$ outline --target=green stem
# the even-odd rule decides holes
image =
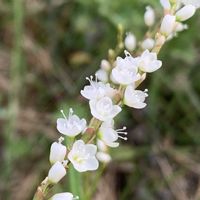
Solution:
[[[7,147],[5,154],[5,177],[8,184],[11,175],[14,157],[13,154],[13,148],[12,146],[13,142],[16,142],[15,137],[16,125],[16,121],[18,114],[19,108],[20,94],[22,82],[22,53],[23,28],[24,14],[24,0],[14,0],[12,1],[13,17],[13,48],[11,58],[10,75],[10,79],[11,89],[9,92],[8,114],[8,121],[5,128],[4,132],[5,132],[6,147]]]

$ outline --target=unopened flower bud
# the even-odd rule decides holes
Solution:
[[[176,18],[175,16],[167,14],[168,15],[165,15],[162,21],[160,31],[163,35],[167,36],[170,35],[173,31],[175,26]]]
[[[184,30],[188,29],[188,25],[186,24],[180,23],[182,22],[176,22],[175,32],[176,30],[176,32],[180,32]]]
[[[58,161],[62,162],[64,160],[66,153],[67,149],[66,151],[66,146],[62,145],[61,143],[55,142],[51,145],[50,152],[50,154],[49,159],[51,163],[52,164],[53,164]]]
[[[160,2],[162,6],[164,9],[165,10],[170,10],[171,6],[171,5],[169,1],[170,0],[160,0]]]
[[[102,69],[106,71],[109,71],[111,67],[109,62],[107,60],[103,59],[101,62],[100,66],[101,68]]]
[[[154,24],[155,20],[155,13],[153,9],[151,8],[153,7],[147,6],[146,9],[146,11],[144,15],[144,21],[147,26],[152,26]]]
[[[48,174],[48,178],[50,182],[54,183],[58,183],[66,174],[66,170],[62,164],[60,163],[62,162],[57,161],[50,169]]]
[[[146,49],[150,49],[149,50],[153,48],[155,43],[155,42],[152,38],[148,38],[144,40],[141,45],[144,50]]]
[[[56,194],[52,197],[51,196],[51,200],[75,200],[80,198],[76,196],[75,198],[72,193],[68,192],[65,192]]]
[[[64,193],[59,193],[54,195],[50,200],[77,200],[80,198],[76,196],[75,198],[72,193],[66,192]]]
[[[128,33],[125,39],[124,43],[127,50],[132,51],[135,49],[136,45],[136,38],[134,34],[130,33]]]
[[[111,157],[108,153],[102,152],[97,152],[97,155],[96,156],[99,161],[105,163],[109,163],[111,161]]]
[[[195,6],[191,5],[187,5],[185,6],[178,11],[177,10],[176,17],[178,21],[184,21],[190,18],[194,15],[196,10]]]

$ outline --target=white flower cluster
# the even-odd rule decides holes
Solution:
[[[192,17],[195,13],[197,8],[197,2],[193,1],[185,0],[178,1],[173,4],[171,1],[167,0],[160,0],[160,2],[162,6],[166,13],[162,21],[160,29],[161,34],[162,34],[168,39],[170,39],[174,37],[177,33],[186,29],[187,29],[187,25],[186,25],[182,23]],[[170,12],[173,6],[176,6],[176,11],[173,13]]]
[[[165,41],[175,36],[177,32],[182,31],[188,27],[181,23],[194,15],[196,8],[200,6],[197,0],[181,0],[177,1],[163,0],[159,0],[162,6],[165,14],[157,34],[160,37],[147,37],[139,44],[142,50],[139,56],[134,57],[127,50],[131,52],[137,47],[136,37],[131,33],[127,34],[124,41],[124,46],[128,49],[124,51],[125,57],[117,57],[114,64],[102,59],[100,70],[96,71],[95,80],[92,76],[86,78],[89,82],[80,93],[84,97],[89,100],[90,111],[93,117],[88,126],[86,119],[82,119],[73,113],[71,107],[67,116],[62,109],[61,112],[63,117],[57,119],[57,129],[64,137],[60,137],[59,140],[51,145],[49,158],[51,165],[48,175],[48,181],[53,184],[57,183],[66,175],[68,166],[71,163],[78,172],[83,172],[96,170],[99,166],[99,161],[106,162],[110,162],[111,158],[108,152],[109,147],[114,148],[119,147],[119,139],[127,140],[126,126],[120,129],[114,129],[114,119],[122,110],[122,104],[137,109],[142,109],[147,105],[145,101],[148,96],[146,88],[144,91],[137,89],[138,85],[146,79],[146,74],[154,72],[162,66],[162,62],[157,57],[157,51],[154,50],[156,46],[162,46]],[[149,27],[153,26],[155,22],[155,13],[152,7],[147,6],[144,16],[144,22]],[[70,193],[60,193],[53,196],[50,200],[74,200],[79,198],[74,196]],[[88,134],[88,129],[93,131],[92,140],[85,141],[82,137]],[[63,143],[66,137],[74,141],[71,145],[66,147]],[[96,120],[96,125],[90,123]],[[175,12],[173,7],[176,7]]]
[[[160,0],[160,2],[164,10],[165,15],[164,16],[161,23],[160,29],[160,33],[159,37],[157,41],[149,34],[146,35],[145,39],[141,42],[139,43],[141,48],[144,50],[149,49],[147,50],[151,50],[153,49],[155,45],[161,45],[167,40],[169,40],[176,36],[180,32],[185,30],[189,28],[188,27],[186,23],[185,25],[183,22],[191,18],[195,13],[197,8],[200,8],[200,0],[176,0],[172,1],[168,0]],[[147,6],[144,15],[144,21],[147,27],[152,27],[155,23],[155,13],[154,9],[150,6]],[[132,33],[128,33],[125,39],[124,44],[127,50],[131,52],[136,48],[137,44],[135,35]],[[171,11],[175,9],[175,11]],[[106,70],[105,73],[106,75]]]

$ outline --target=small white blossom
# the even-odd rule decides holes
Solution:
[[[74,196],[72,195],[74,194],[67,192],[63,193],[59,193],[54,195],[50,200],[78,200],[79,198],[77,195],[76,197]]]
[[[162,21],[160,31],[163,35],[167,36],[171,34],[174,30],[176,19],[176,17],[172,15],[168,14],[166,15],[165,15]]]
[[[103,122],[100,128],[99,127],[98,136],[99,140],[103,141],[104,144],[110,147],[118,147],[119,145],[119,143],[115,141],[119,140],[117,139],[120,138],[126,140],[127,140],[127,137],[120,136],[123,135],[127,135],[127,132],[123,131],[126,130],[126,127],[124,127],[121,129],[116,129],[118,130],[113,129],[112,125],[109,121],[107,122]]]
[[[177,11],[176,16],[177,20],[180,21],[184,21],[190,18],[194,15],[196,10],[195,6],[191,5],[187,5],[185,6],[179,10]]]
[[[137,109],[141,109],[143,108],[148,104],[144,103],[144,102],[147,96],[148,96],[147,91],[146,89],[144,92],[139,90],[135,90],[131,85],[127,87],[125,91],[124,98],[124,104],[130,107],[136,108]]]
[[[86,127],[86,120],[84,119],[80,119],[77,115],[73,115],[73,111],[70,107],[70,109],[68,117],[66,117],[63,111],[64,110],[61,110],[62,114],[63,114],[64,118],[61,118],[57,119],[57,130],[61,133],[70,137],[74,137],[81,133]]]
[[[106,70],[100,69],[95,73],[95,74],[98,80],[99,80],[106,83],[107,81],[108,83],[108,72]]]
[[[62,163],[58,161],[50,168],[48,175],[48,180],[53,183],[58,183],[66,174],[66,170]]]
[[[135,49],[136,45],[136,39],[135,35],[131,33],[127,33],[127,34],[124,41],[125,48],[129,50],[129,51],[133,51]]]
[[[155,13],[151,6],[147,6],[146,9],[144,16],[144,21],[147,26],[152,26],[155,22]]]
[[[141,45],[144,50],[148,49],[151,50],[154,46],[155,42],[154,39],[150,38],[146,38],[142,43]]]
[[[111,87],[109,83],[97,82],[97,80],[93,81],[93,76],[90,76],[90,80],[88,77],[86,78],[90,83],[90,85],[85,86],[83,90],[81,90],[81,95],[90,100],[97,100],[101,98],[106,96],[111,97],[113,97],[116,92],[116,90]]]
[[[126,55],[126,57],[124,59],[120,57],[117,58],[116,62],[116,66],[112,71],[112,78],[119,84],[124,85],[128,85],[135,82],[136,81],[140,79],[140,76],[138,72],[138,68],[136,67],[135,60],[129,53],[125,51]]]
[[[110,155],[108,153],[99,151],[99,153],[98,151],[96,156],[99,161],[103,163],[109,163],[112,159]]]
[[[67,150],[65,145],[61,144],[61,143],[63,139],[62,136],[59,140],[59,142],[56,142],[52,143],[50,150],[50,154],[49,159],[51,163],[52,164],[53,164],[58,161],[62,162],[64,160]]]
[[[101,121],[106,121],[112,119],[121,111],[121,107],[117,105],[113,105],[113,104],[112,100],[108,97],[104,97],[98,100],[90,100],[89,103],[91,112],[93,116]]]
[[[140,57],[137,57],[136,60],[137,66],[141,71],[150,73],[155,71],[159,69],[162,65],[162,62],[159,60],[157,60],[157,55],[156,53],[152,53],[148,51],[150,50],[145,50]]]
[[[171,9],[171,5],[169,0],[160,0],[160,2],[162,6],[165,10],[170,10]]]
[[[68,158],[71,162],[76,170],[80,172],[90,171],[95,170],[97,169],[99,165],[98,161],[95,156],[97,151],[97,147],[95,145],[91,144],[85,144],[84,141],[80,140],[77,140],[73,145],[72,150],[69,152],[68,157]]]

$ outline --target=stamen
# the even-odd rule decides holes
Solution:
[[[60,144],[64,141],[64,137],[60,137],[58,140],[59,145]]]
[[[129,139],[127,137],[123,137],[119,135],[118,134],[118,138],[125,140],[125,141]]]
[[[93,76],[91,75],[90,77],[86,77],[86,80],[88,80],[90,84],[91,85],[92,85],[94,81],[93,80]],[[97,81],[97,76],[95,75],[96,78],[95,79],[96,83]]]
[[[119,134],[123,135],[127,135],[129,133],[125,132],[116,132]]]
[[[67,119],[66,115],[65,115],[63,110],[60,110],[60,111],[65,119],[67,120]]]
[[[127,129],[128,128],[124,126],[123,128],[115,130],[118,132],[118,131],[122,131]]]

